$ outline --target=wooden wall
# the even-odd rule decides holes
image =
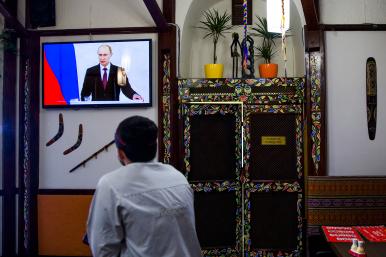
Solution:
[[[360,225],[379,225],[386,224],[386,177],[330,177],[308,177],[307,183],[308,183],[306,195],[307,195],[307,211],[308,235],[319,234],[319,229],[321,225],[339,225],[343,226]]]
[[[322,177],[308,177],[306,186],[307,190],[306,194],[307,202],[306,210],[308,227],[308,235],[313,235],[320,234],[320,225],[342,225],[346,226],[355,225],[375,225],[386,224],[386,177]],[[86,223],[89,207],[92,197],[92,191],[78,194],[58,194],[50,193],[48,194],[40,193],[38,197],[38,228],[39,256],[91,256],[91,253],[87,246],[82,243],[82,238],[86,229]]]
[[[86,224],[88,212],[92,197],[92,195],[44,195],[40,194],[38,197],[38,252],[40,256],[91,256],[91,252],[87,246],[81,242],[86,230]]]

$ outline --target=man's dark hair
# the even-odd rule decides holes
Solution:
[[[118,125],[115,136],[115,141],[117,148],[123,150],[127,157],[131,162],[144,162],[151,161],[155,157],[157,149],[157,127],[155,123],[149,119],[144,117],[138,116],[133,116],[124,120]]]

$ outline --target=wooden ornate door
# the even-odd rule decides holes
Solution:
[[[242,228],[241,215],[241,192],[240,179],[242,159],[241,154],[241,130],[242,126],[241,119],[241,106],[234,104],[183,104],[181,110],[183,123],[183,147],[184,155],[182,169],[190,183],[195,193],[195,211],[197,232],[204,256],[218,256],[222,255],[233,256],[239,256],[241,249]]]
[[[304,187],[303,182],[303,79],[293,79],[298,83],[284,84],[282,80],[262,80],[210,81],[180,81],[180,105],[179,112],[181,137],[180,146],[180,168],[187,178],[195,193],[196,228],[204,256],[302,256],[303,244]]]
[[[303,210],[303,169],[302,160],[303,150],[302,131],[303,127],[302,120],[302,106],[298,105],[246,105],[244,109],[245,116],[244,121],[245,130],[244,137],[244,150],[245,176],[243,187],[245,196],[244,205],[245,249],[249,256],[297,256],[302,252]]]

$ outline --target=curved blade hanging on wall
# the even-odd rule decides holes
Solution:
[[[80,167],[83,166],[89,161],[94,158],[97,159],[98,154],[104,151],[108,151],[108,147],[114,144],[115,142],[115,140],[112,140],[112,141],[105,145],[90,156],[86,159],[73,168],[69,171],[70,173],[74,171]]]
[[[68,149],[63,152],[64,155],[68,154],[77,149],[80,145],[82,141],[83,135],[83,129],[82,124],[79,124],[79,127],[78,138],[75,144]]]
[[[370,140],[374,140],[375,139],[376,131],[376,119],[377,97],[377,75],[376,62],[374,58],[373,57],[369,57],[366,62],[366,93],[367,115],[367,121],[369,138]]]
[[[61,112],[59,115],[59,128],[57,134],[51,139],[46,143],[46,146],[50,146],[51,145],[55,142],[63,135],[64,127],[63,116]]]

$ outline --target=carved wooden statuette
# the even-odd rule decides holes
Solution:
[[[239,34],[235,32],[235,33],[232,34],[233,41],[230,48],[231,48],[231,55],[233,62],[232,72],[232,76],[233,78],[237,78],[238,76],[238,69],[239,57],[241,57],[241,53],[242,49],[239,39]]]
[[[375,139],[376,129],[376,119],[377,97],[377,79],[376,62],[374,58],[370,56],[367,60],[366,65],[366,94],[367,114],[368,132],[370,140],[374,140]]]
[[[247,37],[243,39],[242,44],[242,50],[243,48],[242,55],[242,78],[254,78],[254,40],[248,34]],[[245,49],[247,49],[247,54],[246,63],[243,63],[245,58],[244,48]]]

